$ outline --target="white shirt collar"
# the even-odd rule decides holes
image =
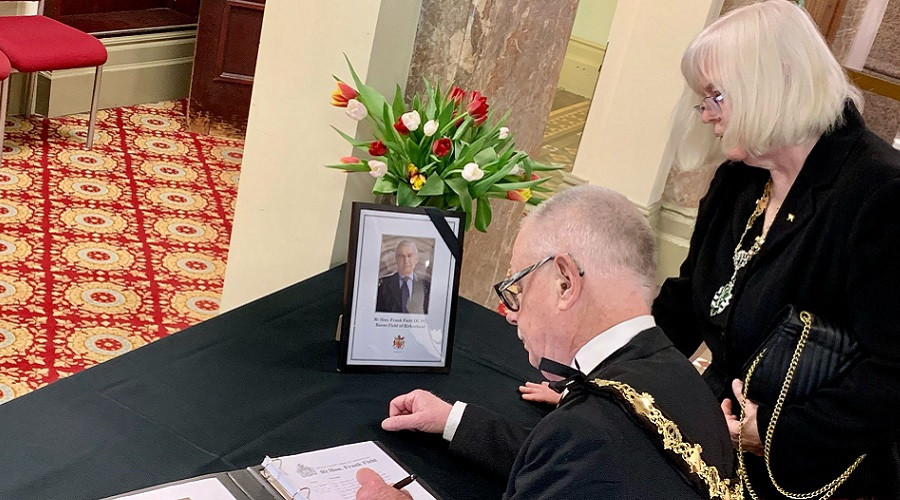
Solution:
[[[639,333],[656,326],[654,318],[650,315],[643,315],[622,322],[597,335],[581,348],[576,354],[572,362],[572,367],[578,369],[584,374],[588,374],[613,353],[628,343]]]

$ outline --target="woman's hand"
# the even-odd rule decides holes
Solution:
[[[763,446],[761,442],[757,421],[757,416],[758,404],[748,399],[744,404],[743,443],[743,450],[761,456],[763,453]],[[722,408],[734,447],[738,450],[738,441],[741,435],[741,423],[737,415],[732,412],[732,399],[726,399],[720,404]],[[739,402],[743,400],[743,383],[736,378],[731,385],[734,393]]]
[[[547,403],[555,405],[558,404],[562,395],[549,388],[548,382],[536,383],[526,382],[524,386],[520,386],[519,389],[523,399],[530,401]]]

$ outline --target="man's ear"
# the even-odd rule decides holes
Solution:
[[[583,290],[583,278],[579,267],[572,257],[567,254],[560,254],[555,257],[553,261],[554,268],[556,275],[556,284],[557,306],[559,310],[568,310],[577,302]]]

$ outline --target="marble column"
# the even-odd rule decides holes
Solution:
[[[407,95],[423,90],[422,78],[440,82],[443,89],[452,83],[468,90],[479,90],[488,97],[488,103],[499,116],[507,110],[512,111],[507,123],[515,137],[517,148],[534,155],[538,153],[564,58],[577,7],[576,0],[423,0],[407,88]],[[498,302],[491,285],[505,277],[512,245],[523,211],[522,204],[492,199],[493,219],[486,235],[473,229],[466,234],[460,291],[462,296],[492,309]]]

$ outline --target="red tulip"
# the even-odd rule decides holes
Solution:
[[[345,83],[339,81],[337,84],[338,89],[331,93],[331,105],[338,107],[347,107],[349,100],[355,98],[359,95],[357,91]]]
[[[452,101],[457,105],[459,105],[464,97],[465,97],[466,91],[457,86],[453,86],[450,92],[448,98]]]
[[[386,146],[379,140],[370,143],[368,151],[371,156],[382,156],[386,154],[387,150]]]
[[[408,135],[409,131],[400,118],[398,118],[396,122],[393,126],[399,134],[404,135]]]
[[[452,150],[452,143],[450,139],[445,136],[434,143],[432,149],[433,153],[438,157],[442,157],[448,155]]]
[[[473,91],[470,95],[470,101],[466,109],[468,113],[474,120],[473,126],[479,126],[486,121],[489,106],[486,101],[486,98],[478,91]]]
[[[540,179],[540,177],[535,173],[531,173],[530,180],[532,180],[532,181]]]
[[[360,159],[354,156],[347,156],[340,158],[340,162],[344,164],[354,164],[361,163]]]
[[[498,303],[497,310],[497,311],[500,315],[505,316],[507,315],[508,311],[508,309],[502,301]]]

